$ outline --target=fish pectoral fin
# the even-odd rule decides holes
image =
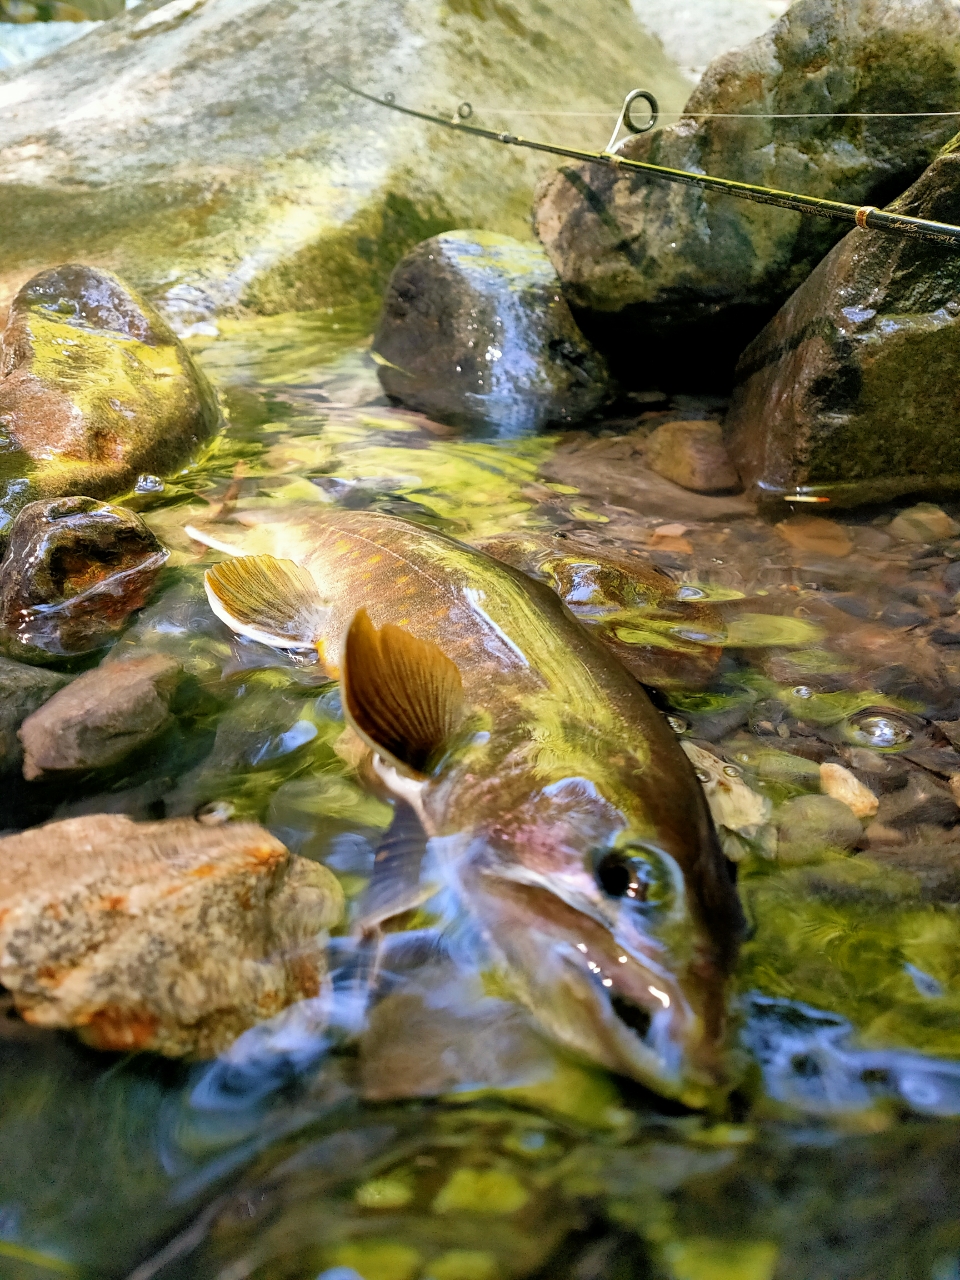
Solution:
[[[354,929],[363,935],[388,920],[416,908],[435,894],[437,889],[435,884],[421,882],[421,872],[428,836],[414,809],[404,801],[398,799],[393,819],[376,852],[372,875],[358,903]]]
[[[466,711],[462,683],[458,667],[432,642],[417,638],[402,628],[389,623],[377,631],[364,608],[356,613],[346,637],[342,674],[342,691],[345,714],[362,738],[378,753],[405,775],[424,778],[434,770],[444,750],[464,722]]]
[[[272,647],[288,649],[316,648],[327,612],[312,576],[303,568],[292,561],[265,555],[243,556],[221,562],[206,571],[205,578],[206,593],[213,612],[236,632]]]

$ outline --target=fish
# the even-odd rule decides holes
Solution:
[[[213,612],[239,635],[316,661],[339,683],[345,719],[364,746],[378,780],[417,815],[425,834],[429,859],[394,849],[373,892],[374,926],[412,909],[443,879],[492,957],[498,985],[529,1010],[543,1032],[566,1049],[692,1108],[712,1106],[730,1087],[725,1040],[727,986],[745,923],[739,899],[693,768],[642,687],[542,581],[442,533],[386,513],[295,506],[235,513],[239,543],[191,526],[189,536],[230,554],[204,575]]]

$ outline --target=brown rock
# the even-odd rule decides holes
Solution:
[[[721,425],[714,421],[675,421],[663,425],[654,431],[647,442],[646,461],[652,470],[686,489],[706,493],[719,492],[739,488],[739,478],[731,463],[723,442]]]
[[[36,711],[68,682],[68,676],[19,663],[0,657],[0,774],[18,770],[22,764],[23,753],[18,731],[24,720]]]
[[[0,641],[11,654],[34,662],[87,652],[102,646],[121,631],[131,613],[145,604],[168,554],[138,515],[123,508],[80,496],[29,504],[15,517],[7,551],[0,569]]]
[[[208,828],[188,819],[138,824],[123,816],[97,815],[57,822],[0,839],[0,983],[12,992],[19,1013],[36,1027],[75,1028],[86,1042],[102,1050],[149,1050],[171,1056],[216,1054],[253,1023],[272,1016],[294,1001],[317,994],[325,969],[322,932],[339,920],[343,896],[333,875],[318,864],[293,856],[265,830],[251,823]]]
[[[109,661],[75,679],[23,722],[19,734],[24,750],[23,776],[29,781],[57,774],[105,768],[115,764],[151,740],[173,721],[168,705],[180,672],[179,664],[167,655],[155,653]]]

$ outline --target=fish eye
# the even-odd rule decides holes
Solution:
[[[657,905],[665,900],[669,878],[664,866],[655,852],[638,845],[631,845],[621,849],[595,851],[593,857],[593,870],[598,885],[608,897],[627,900],[640,904]]]

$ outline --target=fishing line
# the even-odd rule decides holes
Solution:
[[[761,120],[804,119],[894,119],[960,117],[960,111],[926,112],[884,112],[764,113],[744,112],[734,113],[678,111],[680,112],[659,111],[659,116],[677,119],[744,119]],[[479,105],[472,108],[476,112],[525,116],[550,117],[609,118],[617,114],[619,108],[611,108],[589,112],[555,111]]]
[[[635,135],[646,132],[654,127],[660,115],[656,99],[648,90],[633,90],[625,99],[606,150],[596,152],[539,141],[466,123],[473,114],[473,107],[467,102],[460,103],[452,119],[400,105],[392,93],[379,97],[356,88],[327,71],[328,78],[347,92],[389,110],[471,136],[582,162],[601,164],[752,201],[788,209],[807,215],[851,223],[863,229],[874,229],[960,248],[960,227],[883,210],[869,205],[858,206],[708,175],[631,159],[619,154],[617,136],[623,126]],[[639,125],[630,114],[637,100],[646,101],[650,114],[648,119]]]

